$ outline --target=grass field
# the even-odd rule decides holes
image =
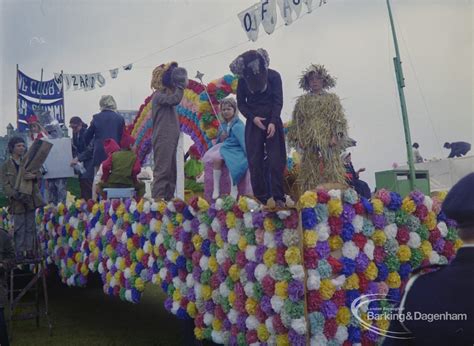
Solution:
[[[65,345],[69,346],[82,345],[182,345],[183,343],[181,322],[163,308],[164,295],[159,287],[154,285],[147,286],[140,304],[133,304],[105,295],[102,290],[102,284],[98,276],[91,277],[88,286],[84,288],[71,288],[61,283],[56,273],[51,273],[48,278],[49,307],[53,326],[53,335],[50,336],[43,316],[38,329],[34,320],[13,322],[13,338],[12,345]]]

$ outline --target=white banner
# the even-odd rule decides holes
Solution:
[[[260,7],[261,19],[262,25],[266,33],[269,34],[273,33],[275,27],[277,22],[276,0],[261,0]]]
[[[256,41],[258,37],[258,32],[261,20],[260,9],[260,4],[256,4],[243,11],[238,14],[239,19],[249,39],[253,41]]]
[[[55,73],[55,81],[59,82],[64,83],[64,89],[68,91],[71,87],[75,90],[82,90],[86,91],[93,90],[97,87],[103,87],[106,83],[105,79],[101,73],[83,74],[62,74],[62,78],[60,73]]]
[[[289,25],[293,22],[292,15],[293,10],[291,4],[292,0],[278,0],[278,2],[280,9],[280,13],[285,23],[285,25]]]
[[[302,9],[303,1],[304,0],[289,0],[290,4],[290,5],[292,9],[295,13],[297,18],[299,17]]]

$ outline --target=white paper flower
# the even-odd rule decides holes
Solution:
[[[128,239],[127,234],[126,232],[123,232],[120,239],[123,244],[126,244]]]
[[[203,239],[207,239],[208,238],[208,234],[209,228],[207,224],[203,223],[202,222],[199,226],[199,234]]]
[[[174,204],[171,200],[170,202],[167,203],[167,208],[170,212],[175,213],[176,211]]]
[[[251,330],[255,330],[258,327],[259,323],[258,319],[254,315],[250,315],[246,320],[246,325],[247,329]]]
[[[289,229],[284,229],[283,234],[283,244],[288,247],[293,246],[299,246],[300,242],[300,239],[299,232]]]
[[[155,245],[159,246],[159,245],[163,244],[164,240],[164,237],[162,233],[158,233],[155,240]]]
[[[282,220],[284,220],[291,215],[291,211],[287,210],[281,210],[283,211],[278,211],[277,213],[278,217]]]
[[[429,257],[430,264],[438,264],[440,260],[440,256],[439,255],[436,251],[432,250]]]
[[[364,250],[364,252],[370,260],[373,260],[374,258],[374,252],[375,246],[372,240],[370,239],[369,239],[364,246],[363,252]]]
[[[260,210],[260,206],[258,202],[252,199],[248,198],[247,201],[247,205],[248,209],[252,212]]]
[[[271,304],[272,308],[276,313],[280,313],[281,310],[284,304],[284,300],[277,296],[273,296],[271,299]]]
[[[384,230],[385,236],[386,234],[387,239],[396,239],[398,229],[396,224],[394,223],[385,226]]]
[[[192,288],[195,282],[193,277],[192,274],[188,274],[186,277],[186,285],[188,288]]]
[[[230,293],[230,289],[228,287],[225,282],[224,282],[220,284],[219,288],[219,292],[222,296],[226,298],[228,297]]]
[[[248,228],[253,228],[253,220],[252,213],[248,212],[247,212],[243,214],[244,224],[247,229]]]
[[[183,254],[183,243],[181,241],[177,241],[176,244],[176,251],[181,254]]]
[[[348,338],[348,332],[347,327],[343,326],[344,325],[339,325],[336,332],[335,337],[336,341],[340,344],[343,344]]]
[[[308,290],[318,290],[320,287],[321,282],[321,278],[317,270],[308,270],[308,274],[307,285]]]
[[[151,255],[148,259],[148,260],[147,264],[150,269],[153,265],[156,259],[152,256]]]
[[[337,288],[341,288],[344,284],[346,280],[346,276],[344,275],[339,275],[339,276],[331,280],[332,284]]]
[[[414,232],[410,232],[409,236],[411,237],[407,243],[408,246],[413,249],[418,248],[421,246],[421,239],[418,233]]]
[[[265,232],[264,235],[264,245],[268,247],[269,248],[275,248],[276,246],[274,237],[274,233],[272,232]]]
[[[232,324],[236,324],[239,314],[237,311],[232,308],[231,308],[228,313],[227,316],[229,320]]]
[[[427,207],[428,211],[432,211],[433,206],[433,202],[431,198],[432,197],[426,196],[425,195],[423,202],[423,204]]]
[[[318,233],[318,240],[321,241],[326,241],[329,237],[330,232],[330,228],[327,222],[323,222],[325,223],[320,223],[316,226],[316,230]]]
[[[216,253],[216,259],[218,264],[221,265],[224,263],[227,257],[226,252],[222,249],[218,249]]]
[[[160,269],[159,274],[160,278],[163,280],[165,280],[167,275],[167,268],[164,267]],[[130,268],[126,268],[125,271],[124,275],[128,274],[127,273],[127,269],[130,274]]]
[[[293,319],[291,322],[291,328],[296,331],[296,333],[300,335],[304,335],[306,333],[307,329],[305,318],[300,318],[298,319]]]
[[[255,262],[256,260],[256,254],[255,256],[256,250],[256,246],[254,245],[248,245],[245,250],[245,255],[247,260]]]
[[[219,218],[214,218],[211,223],[211,228],[214,232],[219,233],[221,230],[221,225],[218,219]]]
[[[442,236],[442,237],[446,237],[448,233],[448,228],[445,222],[444,221],[440,221],[442,222],[439,222],[437,226],[440,231],[440,232]]]
[[[158,211],[158,203],[155,201],[153,201],[150,208],[151,210],[152,211],[156,211],[154,212]]]
[[[149,214],[150,210],[151,206],[149,201],[145,201],[143,205],[143,212],[147,214],[148,212]]]
[[[185,220],[183,223],[183,230],[186,232],[191,232],[192,230],[191,225],[191,221],[189,220]],[[151,230],[152,229],[150,225]]]
[[[222,198],[218,198],[215,203],[215,209],[218,211],[222,210],[223,206],[223,202]]]
[[[230,228],[228,232],[228,236],[227,236],[229,244],[233,245],[237,245],[239,241],[240,237],[240,234],[238,230],[234,228]]]
[[[254,284],[251,282],[247,282],[244,287],[245,295],[246,293],[247,297],[253,297],[254,295]]]
[[[135,200],[132,200],[132,201],[129,208],[130,213],[134,214],[133,213],[137,210],[137,204]]]
[[[214,343],[220,344],[224,344],[223,334],[222,332],[213,330],[211,333],[211,337]]]
[[[329,196],[333,199],[341,199],[341,190],[332,189],[328,191]]]
[[[305,275],[304,268],[302,265],[290,265],[290,271],[294,280],[303,280]]]
[[[209,268],[208,263],[209,265],[209,259],[208,257],[203,255],[204,256],[201,256],[199,263],[200,267],[203,271],[207,270]]]
[[[126,289],[125,296],[126,300],[130,302],[132,301],[132,293],[130,289],[128,289],[127,291]]]
[[[268,271],[268,269],[266,265],[262,263],[261,263],[257,265],[254,272],[255,278],[256,278],[258,282],[262,282],[263,278],[267,275]]]
[[[364,218],[360,215],[356,215],[353,220],[352,223],[352,224],[354,228],[356,233],[360,233],[363,227],[364,222]]]
[[[344,243],[342,250],[343,255],[346,257],[354,260],[357,256],[359,253],[359,248],[355,245],[353,241],[349,241],[349,242]]]
[[[270,334],[275,334],[275,330],[273,326],[273,319],[272,317],[268,317],[265,321],[265,325]]]
[[[328,342],[328,341],[326,337],[323,333],[317,333],[316,335],[312,336],[312,338],[310,340],[310,345],[313,346],[326,346]]]

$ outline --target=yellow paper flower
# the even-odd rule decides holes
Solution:
[[[66,262],[67,267],[71,267],[74,266],[74,261],[70,258],[68,258]]]
[[[140,260],[142,259],[144,255],[144,251],[140,248],[141,249],[138,249],[136,253],[136,257],[138,261],[142,261]]]
[[[223,241],[221,236],[218,232],[218,234],[216,234],[215,238],[216,244],[219,248],[223,248],[224,246],[224,241]]]
[[[201,236],[199,234],[195,234],[192,238],[192,241],[196,251],[200,251],[203,240]]]
[[[118,217],[122,217],[123,218],[123,222],[125,222],[130,223],[131,219],[129,214],[127,213],[125,213],[119,212],[120,208],[119,206],[119,209],[117,211],[117,215]],[[123,217],[122,215],[123,213]]]
[[[196,327],[195,329],[194,327],[194,333],[196,337],[196,339],[201,340],[205,339],[204,338],[204,330],[205,329]]]
[[[220,331],[222,328],[222,323],[219,319],[215,318],[214,319],[212,323],[212,326],[213,330],[218,331]]]
[[[109,244],[108,244],[105,249],[105,252],[108,257],[111,257],[114,250],[112,246]]]
[[[300,198],[299,202],[302,208],[312,208],[316,206],[317,202],[317,193],[313,191],[306,191]]]
[[[420,247],[425,257],[428,258],[431,254],[432,250],[432,246],[430,242],[426,240],[425,240],[423,241],[422,242],[421,247]]]
[[[237,78],[233,80],[231,84],[231,86],[233,93],[236,93],[238,84],[238,80]]]
[[[378,275],[378,269],[376,265],[372,260],[368,265],[366,269],[365,274],[366,278],[371,281],[375,280]]]
[[[200,197],[198,197],[198,202],[197,202],[199,210],[203,212],[207,211],[209,208],[209,203],[204,199]]]
[[[107,284],[109,284],[112,278],[112,276],[111,272],[107,272],[106,276],[106,280]]]
[[[211,139],[215,138],[217,136],[218,132],[219,131],[215,128],[210,128],[205,131],[205,132],[207,136]]]
[[[436,228],[437,224],[437,220],[436,215],[434,212],[430,211],[427,216],[423,223],[427,226],[428,230],[432,230]]]
[[[173,293],[172,297],[173,301],[175,301],[179,302],[181,299],[182,298],[179,288],[176,288]]]
[[[388,330],[390,323],[388,319],[382,318],[377,320],[376,320],[375,324],[381,329],[385,331]]]
[[[258,302],[251,298],[247,298],[245,305],[245,308],[248,314],[250,315],[254,315],[256,312],[256,308],[258,304]]]
[[[72,233],[72,236],[73,240],[77,240],[79,237],[79,231],[75,229]]]
[[[290,343],[288,338],[288,334],[280,334],[276,336],[276,345],[279,346],[290,346]]]
[[[396,272],[390,272],[387,279],[387,283],[390,288],[399,288],[401,284],[401,279],[398,273]]]
[[[144,226],[140,223],[138,223],[136,227],[136,231],[138,236],[142,236],[144,230]]]
[[[229,269],[229,275],[234,282],[238,281],[240,278],[240,270],[237,264],[233,264]]]
[[[284,281],[280,281],[275,283],[275,295],[279,296],[281,298],[286,299],[288,296],[288,282]]]
[[[81,271],[80,269],[82,275],[87,276],[89,272],[89,270],[87,266],[88,265],[83,264],[81,267]]]
[[[318,239],[318,235],[316,231],[306,230],[304,233],[304,243],[305,247],[310,248],[311,248],[315,247]]]
[[[160,214],[164,214],[165,211],[167,206],[166,202],[162,200],[160,200],[157,204],[157,209]]]
[[[213,256],[212,255],[209,259],[208,264],[210,270],[214,273],[217,271],[219,266],[215,257]]]
[[[331,249],[331,251],[335,251],[342,248],[344,243],[342,238],[338,235],[334,235],[329,237],[329,245]]]
[[[402,210],[410,214],[414,213],[416,210],[416,205],[414,201],[408,196],[404,198],[402,202]]]
[[[124,271],[126,268],[126,264],[124,259],[122,258],[121,257],[118,263],[118,268],[120,271]]]
[[[275,262],[276,258],[276,249],[274,248],[270,248],[266,250],[263,257],[264,264],[269,268],[271,268]]]
[[[456,251],[463,245],[463,241],[459,238],[457,238],[454,242],[454,246],[453,246]]]
[[[410,260],[411,256],[411,249],[406,245],[400,245],[399,249],[398,250],[398,257],[401,263],[402,262],[406,262]]]
[[[342,203],[340,199],[330,199],[328,203],[328,207],[329,215],[332,216],[336,216],[336,217],[340,216],[343,210],[343,208]]]
[[[144,200],[143,197],[137,205],[137,210],[139,213],[143,213],[144,204]]]
[[[169,235],[173,235],[174,234],[175,228],[172,222],[169,222],[167,225],[167,231]]]
[[[127,249],[129,252],[133,250],[134,248],[133,240],[130,238],[128,239],[127,240]]]
[[[242,196],[240,196],[238,202],[239,209],[244,213],[249,211],[247,203],[247,201],[246,197]]]
[[[247,241],[245,237],[243,236],[242,235],[239,239],[238,244],[238,248],[242,251],[244,251],[246,249],[247,245]]]
[[[285,258],[286,262],[290,265],[299,264],[301,261],[301,256],[299,248],[295,246],[290,246],[285,252]]]
[[[233,305],[234,304],[236,297],[235,293],[236,292],[232,291],[229,293],[228,300],[231,305]]]
[[[232,212],[228,212],[226,215],[226,224],[229,229],[232,228],[234,228],[236,224],[236,218],[234,213]]]
[[[75,262],[78,263],[82,262],[82,253],[79,252],[75,254]]]
[[[377,198],[373,198],[371,202],[372,202],[373,207],[375,215],[376,214],[383,214],[384,208],[383,202],[379,199]]]
[[[204,300],[208,300],[211,299],[212,295],[212,290],[210,286],[208,285],[202,285],[201,291],[202,293],[202,297]]]
[[[267,217],[264,220],[264,230],[267,231],[273,232],[275,229],[275,225],[274,227],[273,220],[271,218]]]
[[[378,230],[375,230],[372,236],[372,239],[377,246],[382,246],[386,241],[386,237],[385,233],[381,230],[377,229]]]
[[[197,311],[196,306],[194,302],[188,302],[186,310],[188,314],[191,318],[193,318],[197,315]]]
[[[157,220],[155,223],[155,225],[154,230],[158,232],[160,231],[162,226],[162,222],[161,220]]]
[[[354,273],[348,277],[344,283],[343,288],[347,290],[358,289],[359,289],[359,279],[358,275]]]
[[[346,326],[349,324],[351,316],[351,313],[348,307],[344,306],[338,310],[336,317],[336,320],[339,325],[343,325]]]
[[[322,281],[321,279],[320,290],[321,298],[325,300],[330,300],[335,292],[336,288],[333,284],[330,279],[323,279]]]
[[[257,328],[257,335],[260,341],[264,342],[267,341],[270,335],[265,325],[266,324],[260,324]]]
[[[99,210],[99,206],[97,203],[93,205],[92,210],[92,214],[95,215]]]
[[[184,214],[178,213],[176,215],[176,221],[180,224],[182,223],[184,218],[183,215]]]

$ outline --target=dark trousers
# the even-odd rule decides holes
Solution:
[[[284,179],[283,175],[286,162],[286,150],[285,146],[283,125],[280,119],[275,125],[276,130],[273,137],[267,139],[267,132],[259,128],[251,121],[246,122],[245,136],[247,155],[252,187],[255,197],[263,203],[266,203],[268,199],[272,197],[276,200],[284,201],[284,192],[283,185]],[[266,153],[266,163],[263,162]]]
[[[4,313],[4,308],[0,308],[0,345],[3,346],[9,346],[9,341],[7,332],[7,328]]]
[[[92,199],[92,191],[93,179],[79,179],[80,189],[80,197],[85,200],[88,201],[86,200]]]

